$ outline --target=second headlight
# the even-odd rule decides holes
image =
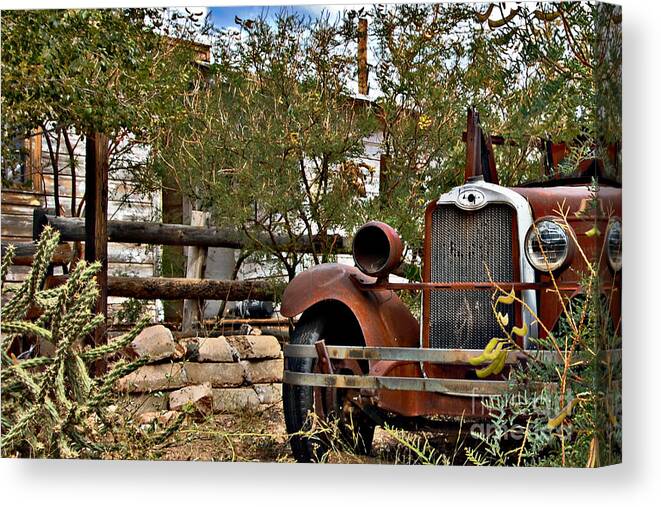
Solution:
[[[529,262],[536,269],[542,271],[554,271],[564,266],[568,258],[570,250],[570,245],[568,236],[566,232],[559,223],[552,219],[540,219],[528,230],[525,241],[525,252]]]
[[[611,267],[614,271],[619,271],[622,267],[622,230],[621,221],[617,218],[610,221],[606,235],[606,242],[608,260]]]

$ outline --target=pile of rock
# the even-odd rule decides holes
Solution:
[[[136,357],[147,358],[149,362],[118,381],[118,390],[131,395],[131,403],[138,414],[157,413],[164,410],[179,410],[191,404],[197,411],[206,414],[213,412],[234,411],[256,408],[260,405],[280,402],[283,366],[282,351],[278,341],[274,336],[252,335],[186,338],[176,341],[169,329],[160,324],[144,329],[131,344],[129,352]]]

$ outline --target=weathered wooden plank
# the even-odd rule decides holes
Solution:
[[[143,221],[151,221],[154,214],[154,208],[152,203],[133,202],[132,200],[124,201],[120,201],[108,200],[108,219],[111,220],[134,221],[138,220]]]
[[[27,239],[24,237],[18,237],[9,235],[5,235],[3,230],[2,238],[2,242],[7,243],[30,243],[32,242],[32,238]]]
[[[116,201],[108,199],[108,218],[119,220],[142,220],[147,221],[151,220],[154,213],[154,208],[152,203],[135,202],[131,200],[123,201]],[[67,194],[60,194],[60,205],[62,212],[62,216],[68,217],[72,217],[71,206],[71,196]],[[54,196],[48,195],[44,198],[45,206],[54,209]],[[78,208],[83,194],[78,192],[77,196],[76,207]]]
[[[383,143],[383,133],[375,133],[368,137],[363,138],[362,143],[364,148],[364,152],[363,156],[368,159],[378,161],[383,151],[382,143]]]
[[[4,189],[3,187],[1,199],[3,205],[8,204],[22,206],[38,207],[43,205],[43,200],[41,194],[32,190]]]
[[[59,193],[61,201],[71,197],[72,193],[72,178],[66,174],[61,172],[58,179],[58,183]],[[46,192],[49,196],[53,194],[54,186],[54,176],[51,174],[43,174],[43,180]],[[78,198],[81,198],[85,191],[85,182],[83,178],[77,178],[76,183],[76,194]],[[63,201],[61,204],[65,204]]]
[[[113,262],[109,262],[108,269],[109,274],[113,276],[149,277],[154,276],[154,268],[153,264],[125,263]]]
[[[71,173],[71,166],[69,156],[63,144],[60,150],[58,163],[59,167],[59,175],[62,176],[66,175],[70,177]],[[41,152],[42,157],[41,174],[45,176],[53,176],[53,168],[48,150]],[[74,162],[76,169],[76,175],[84,179],[85,157],[85,153],[76,153],[74,157]]]
[[[71,208],[71,197],[68,195],[63,195],[61,193],[59,198],[60,204],[60,209],[62,216],[71,216],[72,213]],[[55,209],[55,200],[53,195],[46,195],[44,199],[45,206],[53,210]],[[78,199],[76,203],[76,207],[77,209],[80,202]],[[80,197],[80,195],[77,196]]]
[[[70,130],[68,133],[69,139],[75,155],[83,157],[85,156],[85,140],[84,135],[76,133]],[[68,157],[68,151],[63,135],[60,138],[59,152],[61,161]],[[49,154],[48,145],[44,136],[43,135],[42,144],[42,158],[45,160],[49,160]],[[55,135],[51,134],[52,149],[53,147],[54,151],[57,146]],[[81,174],[84,176],[84,170]]]
[[[132,203],[143,203],[151,205],[153,201],[153,196],[149,194],[141,193],[137,191],[137,184],[130,181],[117,180],[109,179],[109,200],[112,201],[122,202],[126,200],[130,201]]]
[[[15,215],[26,215],[31,217],[35,208],[40,207],[40,204],[34,205],[12,204],[3,202],[0,209],[2,214]]]
[[[3,286],[8,289],[16,290],[24,280],[25,278],[18,280],[9,279],[12,273],[8,273],[7,278],[5,281]],[[4,304],[12,298],[9,292],[5,292],[1,297],[2,304]]]
[[[19,275],[25,275],[29,274],[31,270],[31,266],[13,266],[12,269],[13,273]]]
[[[154,247],[146,246],[130,243],[109,243],[108,248],[108,253],[109,263],[149,264],[153,264],[155,259]]]
[[[32,239],[32,216],[24,215],[15,215],[2,213],[0,217],[0,223],[3,237],[8,236],[21,238]]]
[[[24,281],[27,277],[31,270],[31,266],[12,266],[10,270],[7,275],[7,281],[14,282],[20,282]]]
[[[109,181],[109,202],[108,213],[111,218],[114,214],[115,219],[124,219],[131,216],[143,218],[149,218],[153,213],[153,196],[135,191],[135,185],[130,182],[116,181]],[[70,203],[72,192],[72,181],[70,176],[60,175],[59,179],[60,203],[65,210],[65,215],[71,216]],[[46,188],[48,202],[46,206],[53,207],[53,189],[54,181],[52,175],[45,175],[44,180]],[[77,180],[76,186],[77,204],[85,193],[85,184],[83,178]],[[36,206],[41,205],[39,202]]]

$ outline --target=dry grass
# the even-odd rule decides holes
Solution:
[[[275,404],[264,408],[236,413],[219,413],[200,419],[189,417],[173,437],[158,459],[165,460],[260,462],[294,463],[288,440],[281,405]],[[452,456],[461,461],[453,464],[463,464],[463,453],[457,443],[457,434],[427,433],[411,433],[391,429],[377,428],[371,455],[361,457],[338,446],[330,450],[325,459],[326,463],[337,464],[449,464],[453,462]],[[136,456],[137,459],[149,459],[148,456]]]
[[[182,427],[173,437],[171,444],[162,457],[163,460],[226,461],[294,462],[290,452],[281,409],[276,404],[263,409],[246,411],[241,413],[225,413],[215,414],[200,420],[188,419]]]

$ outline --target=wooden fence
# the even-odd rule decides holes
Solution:
[[[249,299],[273,301],[282,290],[282,283],[260,280],[212,280],[200,278],[201,272],[199,258],[197,263],[190,263],[188,277],[194,272],[192,278],[137,277],[119,276],[108,276],[106,280],[106,295],[142,299],[183,300],[213,300],[238,301]],[[204,226],[111,220],[107,222],[108,242],[197,247],[218,247],[241,249],[250,244],[249,239],[241,231],[223,228]],[[35,240],[43,228],[48,225],[59,231],[62,241],[83,241],[87,238],[85,221],[79,218],[57,217],[36,209],[34,219]],[[262,236],[257,239],[270,248],[281,250],[290,249],[301,252],[310,252],[321,247],[320,239],[291,243],[288,238]],[[47,282],[50,286],[56,286],[65,282],[68,275],[50,276]],[[346,238],[331,237],[341,251],[346,251]],[[23,257],[34,251],[34,246],[23,246],[19,249]],[[58,250],[58,257],[66,257],[71,248],[64,246]]]

